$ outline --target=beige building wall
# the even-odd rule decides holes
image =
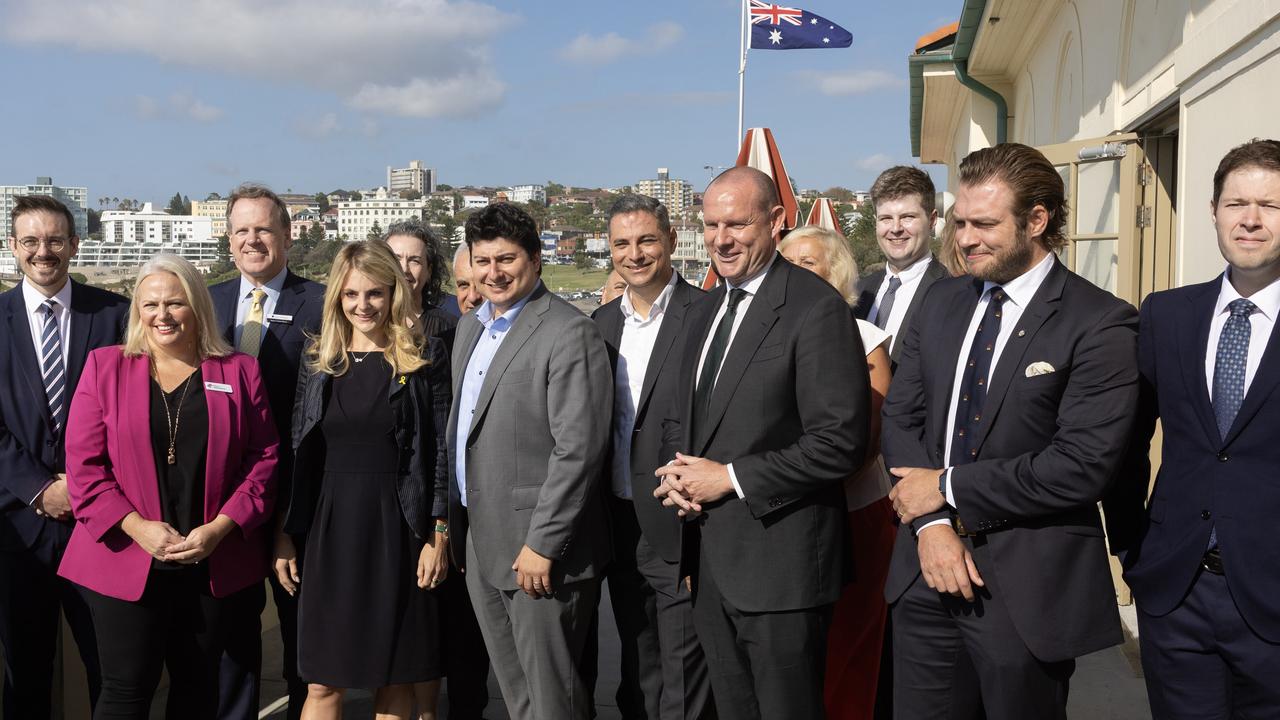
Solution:
[[[1037,4],[1016,0],[988,0],[969,64],[971,76],[1001,93],[1008,104],[1008,139],[1037,147],[1145,129],[1153,118],[1172,112],[1177,117],[1178,149],[1176,180],[1178,213],[1175,235],[1175,285],[1209,280],[1224,267],[1216,246],[1208,206],[1216,163],[1228,149],[1254,137],[1280,137],[1280,93],[1275,91],[1280,73],[1280,0],[1046,0]],[[949,64],[927,67],[921,160],[944,162],[952,172],[966,154],[996,140],[995,104],[959,85]],[[930,128],[947,128],[929,139]]]

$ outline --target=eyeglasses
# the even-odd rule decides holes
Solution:
[[[43,239],[39,239],[32,237],[26,237],[16,241],[18,245],[28,252],[34,252],[38,250],[42,244],[48,247],[51,252],[59,252],[65,248],[69,239],[62,237],[51,237]]]

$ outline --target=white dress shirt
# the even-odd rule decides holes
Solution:
[[[1249,316],[1250,326],[1250,336],[1243,391],[1246,395],[1257,370],[1280,311],[1280,280],[1277,280],[1247,298],[1259,308]],[[1228,307],[1229,303],[1242,297],[1229,280],[1230,272],[1229,267],[1221,280],[1221,287],[1210,325],[1205,359],[1206,382],[1211,400],[1213,391],[1213,379],[1216,363],[1217,347],[1221,333],[1230,314]]]
[[[41,308],[48,298],[25,278],[22,283],[23,296],[28,315],[37,367],[40,363],[42,340],[46,316]],[[68,278],[62,288],[52,297],[58,304],[55,314],[59,330],[64,369],[68,363],[68,350],[70,338],[70,308],[72,289],[72,282]],[[74,388],[68,388],[68,395]]]
[[[252,292],[260,287],[266,294],[263,303],[262,333],[266,334],[270,321],[270,317],[274,312],[288,272],[287,267],[270,280],[260,286],[256,286],[248,279],[242,275],[240,281],[235,328],[233,338],[235,347],[239,348],[244,323],[252,304]]]
[[[864,508],[885,497],[893,487],[878,448],[872,448],[877,451],[873,462],[867,465],[865,469],[847,482],[845,488],[847,507],[850,512]],[[858,320],[856,322],[867,357],[881,345],[886,345],[890,338],[889,334],[868,321]]]
[[[994,377],[1002,351],[1028,305],[1052,269],[1056,259],[1051,252],[1036,265],[1019,277],[1001,286],[1006,296],[1002,309],[1000,330],[993,350],[991,364],[987,377]],[[995,283],[986,282],[980,300],[971,317],[955,370],[946,426],[947,437],[946,442],[946,501],[952,508],[957,507],[951,484],[951,454],[954,435],[955,420],[963,376],[976,330],[987,309]],[[950,524],[950,520],[937,520],[924,525],[920,529],[937,524]]]
[[[729,338],[721,364],[721,368],[717,370],[716,381],[725,361],[733,348],[733,342],[754,297],[763,283],[778,256],[776,252],[762,271],[737,286],[725,278],[727,289],[709,328],[709,332],[702,348],[695,377],[701,378],[702,367],[715,334],[715,329],[727,310],[730,293],[734,289],[742,289],[747,293],[737,306]],[[743,499],[745,495],[736,477],[732,463],[726,466],[732,484],[739,498]]]
[[[878,325],[880,306],[888,290],[890,280],[894,277],[898,277],[901,283],[895,294],[894,302],[884,329],[892,338],[890,352],[896,347],[899,342],[901,325],[924,275],[934,257],[930,253],[923,258],[917,261],[899,273],[894,273],[887,264],[884,277],[877,292],[874,305],[868,315],[868,321]]]
[[[652,305],[647,318],[641,317],[636,311],[630,297],[630,290],[624,292],[619,306],[624,318],[615,373],[612,478],[612,489],[615,497],[632,500],[630,451],[637,410],[651,354],[662,324],[666,309],[678,280],[678,276],[673,270],[669,281]]]

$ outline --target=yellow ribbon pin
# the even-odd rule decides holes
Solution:
[[[405,375],[401,375],[399,379],[399,384],[404,385],[406,384],[406,377]]]

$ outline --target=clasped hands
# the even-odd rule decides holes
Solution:
[[[198,563],[208,557],[222,540],[236,525],[229,517],[220,514],[212,521],[195,528],[184,537],[166,522],[146,520],[136,512],[132,512],[122,520],[120,527],[140,547],[156,560],[187,565]]]
[[[972,602],[975,598],[975,587],[984,587],[984,582],[975,564],[971,553],[948,522],[947,524],[926,526],[917,536],[917,546],[922,576],[928,587],[940,593],[946,593]],[[940,469],[914,468],[890,468],[890,472],[899,479],[889,495],[895,511],[903,523],[909,523],[922,516],[937,511],[946,505],[946,499],[939,490]]]
[[[888,495],[894,510],[902,523],[910,523],[921,516],[940,510],[946,503],[946,499],[939,490],[939,476],[944,470],[939,469],[890,467],[891,473],[899,479]]]
[[[735,491],[726,465],[707,459],[677,453],[674,461],[654,471],[661,483],[653,492],[654,497],[661,499],[664,506],[677,508],[678,515],[682,517],[697,515],[703,511],[703,506]]]

